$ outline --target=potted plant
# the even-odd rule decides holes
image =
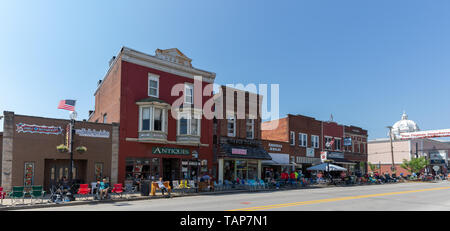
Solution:
[[[62,144],[56,147],[56,149],[61,153],[68,152],[68,147],[66,145]]]
[[[76,148],[76,151],[81,154],[87,151],[87,148],[84,146],[80,146]]]

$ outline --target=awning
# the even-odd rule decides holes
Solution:
[[[317,165],[307,168],[308,171],[347,171],[347,169],[333,164],[324,163],[322,164]]]
[[[228,144],[221,144],[219,150],[218,156],[224,158],[233,158],[252,159],[267,160],[271,160],[272,158],[271,157],[263,147],[259,145],[253,146],[240,145]]]
[[[265,160],[261,162],[262,165],[279,166],[292,166],[292,165],[289,161],[289,154],[279,154],[269,153],[270,157],[271,155],[272,160]]]

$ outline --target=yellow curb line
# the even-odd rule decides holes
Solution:
[[[372,194],[357,196],[353,196],[336,198],[324,199],[308,201],[297,202],[281,204],[278,204],[263,206],[244,208],[239,209],[227,210],[225,211],[254,211],[270,209],[288,207],[292,206],[305,205],[321,203],[340,201],[358,199],[374,197],[403,194],[419,192],[433,191],[437,190],[450,189],[450,187],[441,187],[437,188],[425,189],[395,192],[385,193],[376,194]]]

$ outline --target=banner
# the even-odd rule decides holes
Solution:
[[[17,125],[16,123],[17,129],[15,130],[19,133],[34,133],[41,134],[54,135],[58,135],[62,133],[63,131],[64,130],[60,127],[53,126],[37,125],[33,125],[22,123],[18,123]]]

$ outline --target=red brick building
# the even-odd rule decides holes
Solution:
[[[109,69],[103,80],[99,82],[95,95],[95,111],[90,113],[89,121],[103,123],[120,122],[120,135],[118,173],[118,182],[137,177],[148,179],[162,177],[166,180],[190,179],[203,172],[213,173],[212,144],[212,119],[205,119],[202,109],[206,102],[212,98],[212,92],[203,94],[207,85],[214,82],[215,73],[204,71],[193,67],[189,58],[175,48],[166,50],[157,49],[154,55],[146,54],[129,48],[123,47],[117,56],[111,60]],[[184,103],[182,109],[177,110],[178,117],[173,117],[171,105],[178,102]],[[194,82],[194,76],[201,76],[203,81],[198,84]],[[176,91],[172,94],[173,86],[181,85],[181,91]]]
[[[274,121],[262,122],[262,140],[268,140],[264,142],[266,149],[272,157],[273,159],[283,161],[282,163],[272,163],[272,165],[283,166],[277,168],[282,171],[289,171],[299,169],[306,173],[306,169],[314,164],[320,163],[320,154],[322,145],[320,142],[322,135],[321,131],[322,127],[321,122],[314,118],[301,115],[294,115],[288,114],[287,117]],[[285,144],[277,144],[282,145],[285,152],[281,153],[274,152],[269,145],[273,141],[287,142],[289,145],[287,148]],[[285,159],[289,159],[288,163],[286,163]],[[265,162],[269,165],[269,162]]]
[[[368,153],[368,134],[367,130],[365,130],[359,127],[353,126],[345,126],[344,135],[344,153],[345,159],[352,161],[356,163],[355,168],[361,170],[363,173],[367,171]]]
[[[263,160],[270,160],[271,158],[267,152],[263,147],[261,141],[261,122],[260,105],[263,99],[260,95],[228,87],[222,86],[219,93],[215,94],[215,115],[213,132],[214,136],[214,148],[215,160],[217,160],[218,172],[218,181],[223,182],[226,180],[231,181],[239,179],[261,179],[261,164]]]

